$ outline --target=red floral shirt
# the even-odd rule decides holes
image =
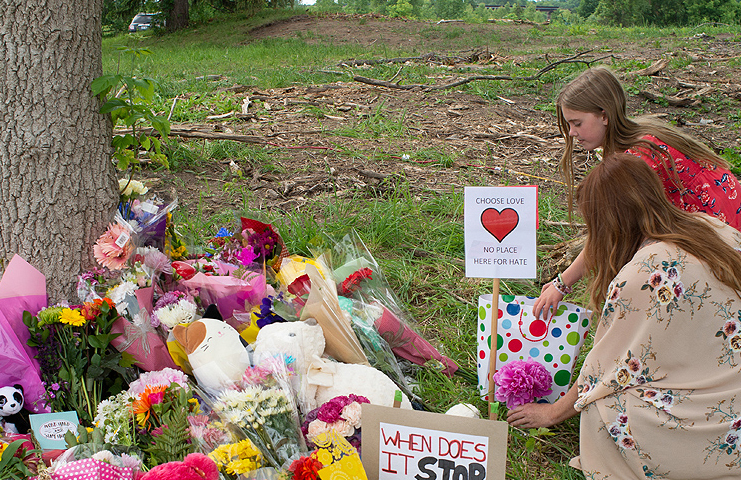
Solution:
[[[730,171],[724,168],[713,166],[703,166],[655,137],[646,135],[643,139],[656,144],[659,148],[668,152],[674,160],[677,175],[682,184],[681,188],[676,185],[671,166],[664,167],[661,160],[655,152],[647,147],[639,146],[634,147],[625,152],[641,158],[656,171],[663,184],[667,197],[674,205],[688,212],[702,212],[710,214],[741,231],[741,196],[738,191],[738,180]]]

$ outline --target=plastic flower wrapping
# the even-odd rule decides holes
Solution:
[[[320,435],[333,431],[345,438],[360,453],[361,439],[361,405],[370,401],[364,397],[351,394],[347,396],[338,396],[325,403],[307,414],[301,428],[303,434],[307,440],[307,444],[311,449],[316,446],[314,442]]]
[[[299,427],[297,406],[289,383],[290,367],[283,358],[272,357],[259,364],[246,369],[241,381],[215,395],[204,395],[206,402],[210,405],[212,418],[217,419],[230,441],[208,453],[221,467],[223,472],[235,474],[237,469],[245,468],[247,463],[256,468],[265,467],[274,469],[278,472],[287,469],[289,465],[306,451]],[[232,462],[224,462],[231,457]],[[259,455],[252,454],[259,451]]]
[[[49,468],[41,468],[34,480],[52,479],[57,480],[81,480],[91,478],[99,478],[109,480],[134,480],[142,465],[141,453],[137,449],[132,448],[92,443],[87,443],[74,446],[55,459]]]
[[[493,375],[493,379],[496,384],[495,397],[497,401],[504,402],[509,409],[532,402],[538,398],[546,396],[552,393],[551,387],[553,380],[547,369],[537,361],[530,358],[524,361],[520,360],[509,362]]]

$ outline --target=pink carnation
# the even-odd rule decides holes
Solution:
[[[514,361],[507,364],[494,374],[493,378],[497,387],[495,395],[497,400],[506,402],[507,409],[532,402],[536,398],[551,394],[552,377],[545,367],[533,359],[529,359],[525,361]]]

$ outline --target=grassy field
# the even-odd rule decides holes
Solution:
[[[162,177],[160,188],[185,193],[176,217],[189,243],[195,248],[222,226],[234,225],[238,215],[261,219],[276,224],[291,253],[309,255],[313,241],[323,234],[336,237],[354,228],[384,269],[391,286],[427,336],[459,364],[475,372],[477,297],[490,291],[491,281],[464,277],[463,189],[431,190],[416,184],[414,178],[399,176],[386,179],[393,188],[371,192],[359,188],[343,196],[334,191],[310,198],[297,209],[263,208],[248,179],[217,166],[234,159],[260,173],[291,179],[311,172],[309,166],[286,169],[286,150],[231,142],[169,141],[170,173],[145,166],[142,177]],[[127,35],[104,39],[104,72],[150,76],[158,82],[154,107],[167,116],[175,97],[180,98],[172,112],[172,123],[201,122],[209,115],[225,114],[239,108],[240,99],[223,89],[238,84],[262,90],[350,81],[358,69],[341,69],[337,64],[350,59],[414,56],[433,51],[458,52],[486,46],[504,59],[475,72],[530,76],[552,59],[592,48],[594,55],[615,56],[613,64],[628,71],[649,66],[650,59],[635,52],[656,51],[681,53],[671,57],[671,68],[684,68],[692,62],[688,48],[697,29],[617,29],[582,25],[495,29],[485,25],[452,26],[427,24],[414,31],[413,47],[397,40],[410,26],[397,21],[388,42],[337,42],[317,31],[299,31],[284,37],[254,38],[251,33],[259,26],[291,17],[296,12],[267,12],[254,17],[234,15],[167,36]],[[578,418],[543,432],[510,430],[507,479],[584,478],[566,464],[578,451]],[[551,116],[555,87],[585,67],[572,63],[544,75],[539,81],[471,83],[457,90],[491,102],[499,97],[527,99],[533,110]],[[326,123],[321,130],[347,138],[392,143],[416,136],[410,127],[414,119],[401,109],[383,109],[339,129],[329,126],[327,107],[306,107],[301,115],[313,115]],[[418,369],[413,373],[418,395],[437,412],[459,402],[473,403],[485,413],[487,407],[471,384],[457,377],[450,379],[432,369]],[[544,189],[540,199],[540,218],[550,220],[538,232],[538,245],[552,245],[576,236],[580,230],[558,223],[567,220],[563,187]],[[405,83],[426,82],[437,75],[464,74],[468,72],[440,64],[394,65],[381,63],[361,70],[365,77],[388,79],[401,72]],[[715,96],[676,115],[693,120],[711,113],[737,127],[741,117],[738,102]],[[449,170],[466,155],[427,147],[412,152],[413,165],[427,170],[430,177]],[[537,295],[541,287],[537,281],[502,281],[502,293]],[[341,150],[337,157],[348,162],[357,157],[382,164],[390,158],[360,147]],[[725,34],[733,47],[741,39],[739,27],[706,26],[701,30],[708,35]],[[462,185],[493,184],[491,179],[471,170],[457,169]],[[131,48],[147,48],[151,53],[133,61],[117,49],[121,44]],[[572,302],[585,304],[584,285],[578,285]],[[206,208],[218,189],[222,208]],[[430,105],[447,101],[446,92],[429,97]],[[196,173],[197,187],[180,177]],[[725,140],[728,155],[736,154],[735,146]],[[738,58],[724,63],[727,68],[738,68]],[[515,177],[502,177],[498,182],[517,184]],[[654,105],[638,102],[636,106],[650,112]],[[638,78],[629,88],[641,88],[645,80]],[[546,165],[550,179],[558,176]],[[220,75],[218,80],[208,80],[208,75]]]

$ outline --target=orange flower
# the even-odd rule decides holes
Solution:
[[[152,406],[161,403],[163,399],[165,390],[169,387],[163,385],[148,385],[138,399],[133,402],[132,408],[133,412],[136,416],[137,422],[143,429],[152,414]]]

